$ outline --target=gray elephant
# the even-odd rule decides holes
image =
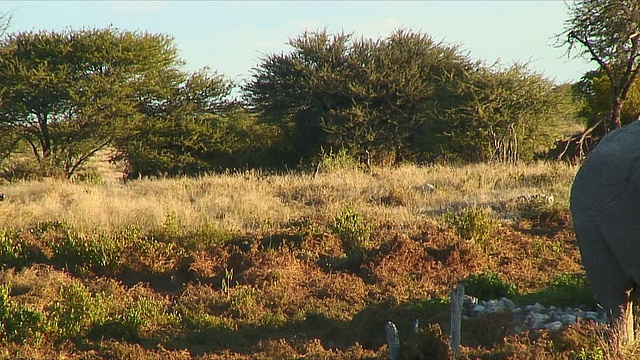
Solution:
[[[583,163],[576,175],[571,191],[570,205],[578,243],[587,277],[598,302],[609,313],[613,331],[617,338],[619,345],[628,344],[634,341],[634,329],[632,309],[632,295],[640,283],[640,121],[636,121],[623,128],[613,131],[604,137]]]

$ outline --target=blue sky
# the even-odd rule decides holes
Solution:
[[[564,22],[568,16],[566,6],[562,0],[459,1],[238,1],[0,1],[0,11],[11,11],[14,17],[9,32],[90,27],[102,28],[111,25],[117,28],[169,34],[173,37],[188,71],[207,66],[234,80],[246,79],[265,54],[288,51],[287,39],[295,37],[307,30],[326,29],[334,33],[343,31],[368,38],[383,37],[400,27],[428,34],[437,40],[459,45],[474,59],[492,63],[499,59],[505,66],[515,62],[530,62],[530,68],[560,83],[576,81],[587,71],[597,66],[584,60],[566,58],[565,49],[553,48],[554,35],[562,31]]]

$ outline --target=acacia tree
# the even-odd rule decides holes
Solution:
[[[278,126],[281,130],[285,149],[290,157],[283,162],[294,164],[302,158],[311,156],[322,146],[326,144],[326,134],[322,127],[322,121],[328,116],[329,111],[348,108],[351,104],[348,98],[344,96],[345,77],[347,70],[350,35],[340,34],[332,36],[325,31],[316,33],[305,32],[302,36],[288,41],[293,50],[289,53],[273,54],[265,57],[254,70],[252,80],[243,87],[246,100],[250,107],[258,111],[264,122]]]
[[[159,82],[158,74],[181,64],[177,57],[177,52],[169,36],[109,29],[24,32],[8,35],[0,44],[0,128],[10,136],[27,144],[41,169],[49,174],[61,172],[69,177],[91,156],[112,142],[118,126],[143,116],[139,111],[141,89],[147,84]]]
[[[448,117],[453,129],[457,129],[457,136],[448,136],[448,144],[458,144],[459,148],[468,148],[467,156],[482,161],[515,162],[519,160],[530,160],[536,155],[544,153],[558,135],[559,123],[573,116],[574,107],[570,103],[571,96],[566,89],[541,75],[530,70],[527,64],[515,64],[507,68],[497,66],[480,68],[461,84],[460,96],[464,98],[459,107],[453,109]]]
[[[564,31],[558,35],[559,46],[568,46],[567,54],[595,61],[610,83],[610,97],[611,111],[599,122],[589,127],[582,136],[582,140],[598,126],[602,125],[602,134],[622,126],[621,115],[623,104],[627,99],[632,86],[640,71],[639,63],[640,53],[640,3],[636,0],[576,0],[568,4],[570,15],[569,19],[565,21]]]
[[[566,114],[561,108],[566,97],[565,93],[557,91],[553,82],[529,71],[525,65],[516,65],[506,70],[497,69],[471,60],[455,46],[436,42],[427,35],[400,29],[386,37],[375,40],[357,39],[345,34],[329,35],[326,31],[307,33],[290,41],[292,52],[267,56],[255,70],[253,78],[244,88],[247,100],[264,120],[281,128],[292,156],[289,163],[294,165],[301,159],[308,159],[326,149],[346,149],[352,156],[370,152],[375,162],[396,163],[403,160],[482,161],[489,160],[512,161],[532,158],[535,152],[541,152],[542,139],[550,145],[549,130],[556,127],[556,120]]]
[[[188,174],[196,174],[211,170],[221,162],[221,158],[231,153],[235,134],[226,130],[226,125],[234,120],[232,115],[231,106],[226,99],[230,92],[232,84],[222,76],[203,69],[192,74],[176,71],[164,71],[160,77],[162,81],[146,84],[139,92],[139,111],[141,116],[128,122],[118,129],[119,135],[113,142],[116,152],[112,160],[127,162],[127,176],[165,174],[169,175]]]
[[[399,30],[385,38],[374,40],[355,40],[348,34],[329,35],[325,30],[302,35],[288,42],[294,48],[291,52],[267,56],[254,71],[253,79],[244,87],[247,102],[260,112],[263,119],[280,127],[292,156],[288,161],[293,164],[302,159],[312,157],[324,148],[347,149],[353,154],[369,151],[378,159],[387,158],[397,161],[414,155],[422,149],[420,126],[436,115],[439,104],[448,103],[444,83],[458,79],[471,64],[456,47],[437,43],[426,35],[403,30]]]

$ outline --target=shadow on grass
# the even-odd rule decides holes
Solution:
[[[201,356],[207,353],[222,353],[226,351],[250,356],[258,352],[265,342],[283,343],[296,348],[317,338],[324,349],[335,349],[344,351],[358,344],[365,350],[378,351],[386,345],[385,326],[391,320],[396,326],[400,335],[402,354],[414,354],[419,349],[435,359],[445,359],[442,352],[448,349],[446,338],[450,331],[450,306],[444,298],[436,299],[407,301],[400,304],[384,301],[367,305],[350,319],[335,319],[323,313],[311,311],[283,323],[262,325],[243,324],[235,325],[231,323],[203,325],[188,324],[183,322],[179,329],[174,329],[169,336],[154,338],[140,338],[123,334],[120,328],[101,328],[91,335],[95,338],[114,338],[126,343],[138,344],[148,350],[154,350],[160,345],[169,350],[188,350],[192,356]],[[593,298],[580,274],[567,274],[554,279],[548,287],[533,293],[515,295],[513,300],[520,304],[540,303],[547,305],[578,307],[582,305],[594,306]],[[498,349],[505,345],[505,339],[509,334],[512,316],[506,313],[464,320],[462,331],[462,345],[471,348]],[[421,330],[431,329],[434,324],[441,332],[439,337],[415,331],[416,320],[418,320]]]
[[[330,318],[321,313],[308,312],[302,320],[288,322],[282,325],[242,326],[235,330],[228,327],[218,327],[214,326],[191,330],[182,336],[164,342],[163,346],[171,350],[188,349],[193,357],[206,353],[228,351],[250,355],[256,352],[261,343],[265,341],[282,340],[292,344],[318,339],[324,348],[345,350],[359,343],[364,349],[377,351],[386,344],[385,327],[388,321],[394,321],[402,339],[409,339],[415,334],[414,325],[417,318],[422,328],[431,324],[447,324],[449,316],[448,305],[438,301],[413,301],[397,305],[386,303],[378,303],[368,306],[353,316],[350,321]],[[150,344],[154,341],[141,341]]]

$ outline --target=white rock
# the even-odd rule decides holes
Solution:
[[[588,311],[586,312],[585,313],[585,318],[591,320],[598,321],[599,318],[599,314],[596,312],[592,311]]]
[[[531,322],[541,322],[543,323],[549,320],[550,317],[546,314],[542,313],[532,313],[527,317],[529,318],[533,321]]]
[[[487,308],[484,306],[480,304],[477,304],[473,309],[474,312],[478,314],[480,314],[486,311]]]
[[[510,300],[505,297],[502,297],[498,302],[498,304],[511,311],[515,308],[515,304]]]
[[[531,324],[531,329],[534,330],[542,329],[544,327],[544,323],[543,322],[535,321]]]
[[[555,322],[548,323],[544,325],[545,328],[549,330],[558,330],[562,328],[563,324],[561,321],[553,321]]]
[[[533,306],[535,311],[539,311],[538,312],[546,310],[545,309],[545,307],[539,303],[535,303]]]
[[[548,315],[542,313],[538,313],[532,312],[527,316],[527,320],[531,325],[531,329],[535,330],[544,328],[544,325],[549,319]]]
[[[533,311],[540,312],[545,310],[545,307],[542,305],[538,303],[533,304],[535,305],[527,305],[525,308],[526,311]]]
[[[560,321],[564,324],[566,325],[570,325],[575,324],[577,319],[575,315],[567,314],[565,314],[560,317]]]
[[[487,309],[487,313],[502,313],[506,311],[507,309],[503,306],[498,304]]]

